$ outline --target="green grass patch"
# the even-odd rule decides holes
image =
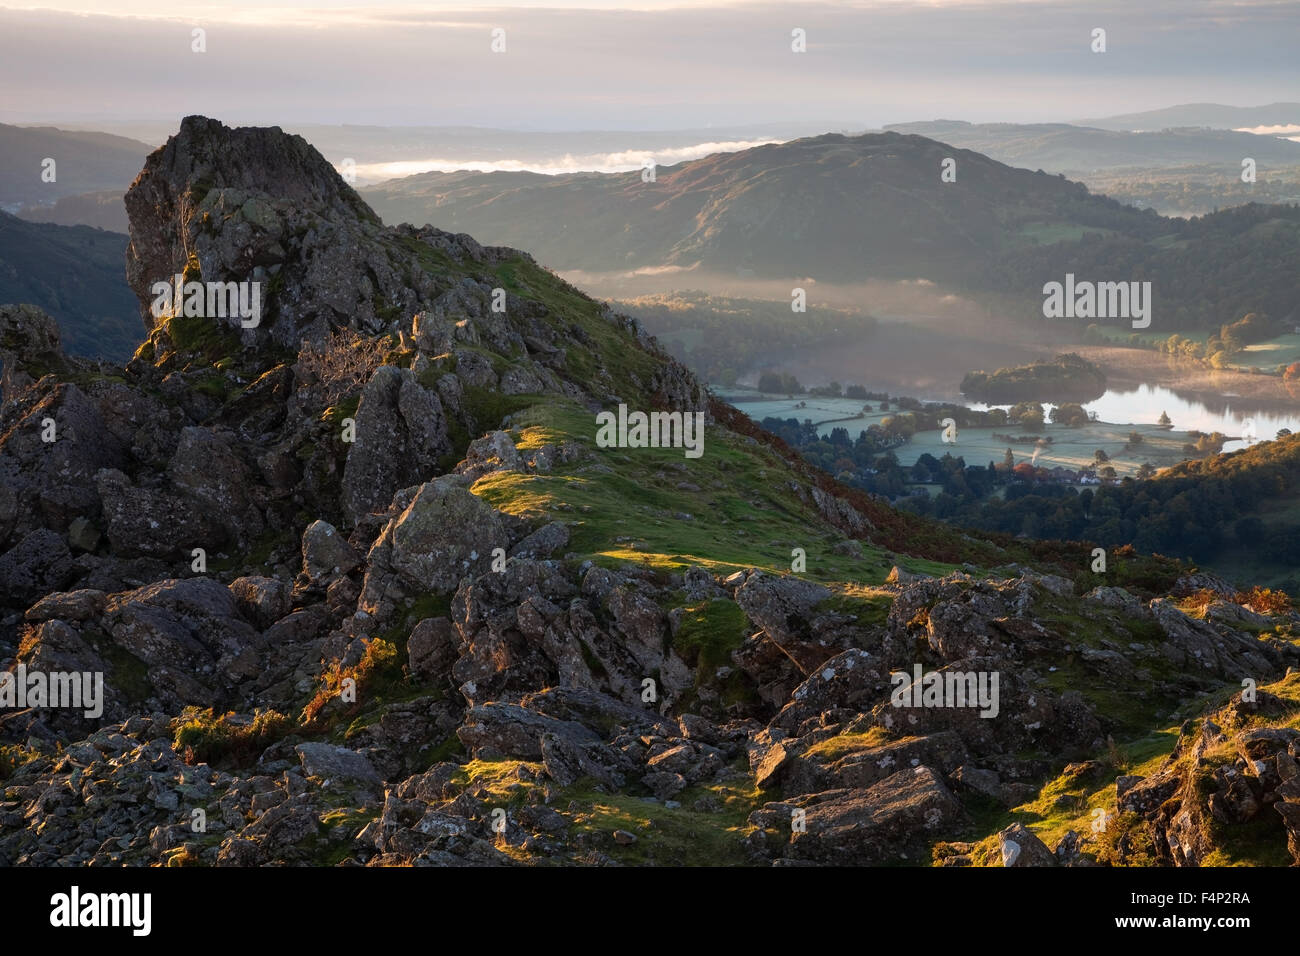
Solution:
[[[864,541],[862,557],[839,556],[830,550],[840,537],[825,529],[824,519],[788,488],[789,466],[768,449],[716,429],[707,432],[703,457],[687,460],[680,449],[597,449],[595,415],[569,402],[552,402],[516,412],[511,436],[522,453],[567,442],[582,448],[575,461],[557,462],[549,473],[498,472],[481,478],[471,490],[495,507],[534,522],[564,520],[571,533],[569,550],[610,568],[630,563],[674,573],[696,564],[720,575],[751,566],[789,574],[795,547],[807,551],[809,569],[800,576],[826,582],[882,583],[890,565],[883,551]]]
[[[687,663],[696,665],[699,676],[711,675],[717,668],[730,664],[730,654],[742,645],[749,634],[749,623],[744,613],[735,602],[728,599],[715,599],[684,608],[680,625],[672,643],[674,648]]]
[[[451,782],[464,788],[472,786],[483,790],[490,802],[505,806],[518,806],[525,802],[530,791],[540,786],[531,779],[542,774],[544,769],[541,763],[508,759],[496,760],[486,760],[476,759],[464,764],[452,778]]]
[[[884,627],[895,596],[891,592],[853,585],[847,585],[836,589],[836,593],[822,602],[815,608],[815,612],[832,612],[852,617],[862,626]]]
[[[321,419],[335,427],[341,427],[343,420],[347,418],[355,418],[359,406],[361,395],[357,394],[341,400],[335,405],[326,410]]]
[[[833,762],[847,755],[875,748],[894,741],[908,738],[896,738],[894,734],[881,727],[871,727],[867,731],[859,733],[842,733],[819,742],[809,749],[805,755],[827,763]]]
[[[241,350],[238,332],[220,322],[206,317],[182,316],[163,317],[159,324],[175,348],[180,351],[198,353],[207,358],[210,364],[225,358],[238,355]]]
[[[743,841],[751,829],[747,822],[749,815],[763,804],[764,796],[749,780],[707,784],[689,788],[676,797],[681,806],[674,808],[622,794],[608,794],[585,787],[581,782],[562,794],[579,807],[567,813],[574,832],[591,834],[601,851],[624,865],[731,866],[753,865],[744,851]],[[614,830],[624,830],[636,836],[636,842],[626,846],[613,841],[611,836]],[[695,809],[696,802],[707,798],[717,809]]]

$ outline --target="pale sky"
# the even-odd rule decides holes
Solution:
[[[531,8],[536,9],[665,10],[710,7],[745,7],[754,5],[746,0],[701,3],[688,0],[577,0],[571,3],[552,0],[496,0],[490,3],[468,3],[463,0],[382,0],[378,3],[359,0],[302,0],[298,2],[259,2],[255,0],[217,4],[200,0],[72,0],[68,2],[8,3],[5,8],[19,10],[43,10],[157,18],[192,16],[218,20],[300,20],[305,17],[331,19],[342,13],[357,17],[388,12],[425,13],[432,11],[452,11]],[[845,8],[913,5],[934,7],[1019,5],[1032,4],[1036,0],[930,0],[922,5],[910,0],[874,0],[870,2],[845,2],[837,5]],[[816,5],[816,0],[790,0],[784,6]]]
[[[349,123],[387,125],[470,125],[525,129],[642,129],[720,126],[825,118],[864,127],[941,117],[979,121],[1062,121],[1196,102],[1250,105],[1300,98],[1300,3],[1241,0],[1008,0],[829,2],[692,2],[588,0],[569,4],[524,0],[475,6],[453,1],[369,4],[348,0],[216,4],[182,0],[59,0],[0,8],[0,122],[169,119],[196,112],[242,123]],[[807,53],[790,51],[793,28],[807,30]],[[191,52],[192,28],[206,29],[206,53]],[[1107,30],[1107,52],[1091,52],[1091,31]],[[491,52],[491,30],[505,29],[506,52]]]

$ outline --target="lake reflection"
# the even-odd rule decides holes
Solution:
[[[1134,389],[1109,389],[1097,400],[1081,404],[1087,412],[1095,412],[1098,420],[1118,424],[1136,424],[1155,423],[1163,411],[1167,413],[1175,429],[1182,431],[1195,429],[1208,433],[1216,431],[1232,436],[1242,436],[1251,421],[1258,440],[1271,440],[1282,427],[1300,433],[1300,412],[1277,405],[1272,406],[1231,396],[1186,398],[1163,386],[1143,384]],[[1225,442],[1224,451],[1240,450],[1248,444],[1243,439]],[[971,409],[986,410],[991,407],[1009,408],[1011,406],[990,406],[979,403],[966,403]],[[1050,414],[1053,404],[1044,403],[1045,414]]]
[[[1272,440],[1282,427],[1300,433],[1300,407],[1242,399],[1235,396],[1181,395],[1164,386],[1143,384],[1133,388],[1111,388],[1096,400],[1081,405],[1101,421],[1117,424],[1155,424],[1164,411],[1177,431],[1197,430],[1207,433],[1217,431],[1237,439],[1225,442],[1224,451],[1235,451],[1247,446],[1247,442],[1238,437],[1245,434],[1248,422],[1253,422],[1256,440]],[[764,396],[751,389],[727,389],[728,396],[739,410],[759,420],[769,415],[781,418],[809,419],[821,423],[818,432],[826,436],[835,426],[846,427],[853,438],[866,425],[878,422],[884,413],[878,411],[862,420],[853,419],[864,403],[858,400],[819,398],[804,395],[791,399]],[[963,404],[975,410],[1012,407],[946,400],[948,404]],[[924,402],[937,402],[942,400],[922,394],[915,397]],[[1053,404],[1043,403],[1045,414],[1050,414]],[[867,402],[875,407],[879,402]]]

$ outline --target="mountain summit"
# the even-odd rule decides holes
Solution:
[[[261,281],[289,292],[268,297],[274,313],[256,333],[247,336],[248,343],[267,340],[289,348],[305,338],[318,338],[332,326],[343,325],[374,333],[386,328],[395,312],[414,314],[419,298],[437,295],[430,282],[413,289],[405,282],[420,278],[398,268],[411,255],[321,155],[304,140],[275,128],[228,128],[209,118],[192,116],[183,120],[179,133],[151,155],[125,197],[131,227],[127,263],[128,280],[142,303],[146,327],[153,330],[151,283],[180,274],[202,281]]]

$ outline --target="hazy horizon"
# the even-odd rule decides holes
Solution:
[[[623,130],[612,129],[530,130],[495,127],[302,123],[284,119],[273,123],[245,123],[220,115],[209,115],[229,126],[271,125],[302,136],[338,167],[348,166],[358,185],[372,185],[429,172],[516,172],[556,175],[579,173],[621,173],[643,168],[650,161],[662,168],[711,156],[828,134],[857,135],[880,133],[882,129],[832,121],[793,121],[710,128]],[[153,150],[175,134],[183,117],[169,121],[31,121],[9,124],[24,128],[98,132],[127,137]],[[1231,131],[1300,142],[1300,123],[1236,127]],[[902,132],[917,132],[907,127],[953,121],[942,117],[888,125]],[[924,130],[921,134],[944,140],[943,134]],[[1260,109],[1270,104],[1252,104],[1233,108]],[[1169,109],[1190,104],[1169,104]]]

